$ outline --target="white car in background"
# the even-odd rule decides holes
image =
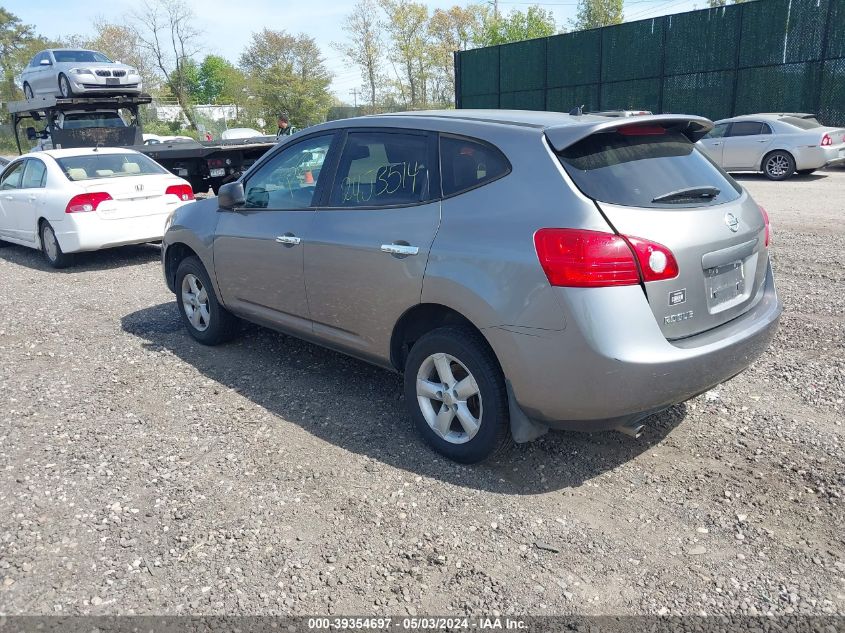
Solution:
[[[222,132],[221,137],[222,140],[244,139],[265,136],[263,133],[252,128],[231,128]]]
[[[764,114],[744,115],[717,121],[714,128],[696,144],[699,148],[727,172],[763,172],[770,180],[784,180],[796,173],[806,175],[826,166],[845,162],[845,129],[822,126],[813,115],[800,113]]]
[[[146,156],[132,150],[113,148],[78,148],[39,152],[16,158],[0,172],[0,243],[8,242],[42,250],[49,264],[57,269],[70,265],[72,253],[161,240],[168,215],[178,207],[195,198],[189,182],[172,174]]]

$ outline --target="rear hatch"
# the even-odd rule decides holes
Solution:
[[[696,149],[694,143],[712,125],[704,119],[655,116],[601,126],[580,137],[569,130],[555,138],[554,129],[546,132],[565,170],[583,193],[594,200],[598,208],[616,232],[630,238],[640,238],[666,246],[678,263],[678,274],[674,278],[644,282],[643,287],[656,321],[667,339],[683,338],[714,328],[743,314],[759,300],[767,267],[766,223],[763,212],[737,183]]]

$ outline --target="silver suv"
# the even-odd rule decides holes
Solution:
[[[460,110],[376,116],[327,123],[290,137],[256,163],[239,181],[220,187],[218,197],[183,206],[173,214],[163,244],[164,274],[189,333],[202,344],[217,344],[232,338],[243,318],[404,373],[404,398],[418,430],[436,451],[461,462],[477,462],[515,441],[527,441],[552,428],[593,431],[616,428],[636,433],[645,417],[694,396],[741,372],[768,347],[781,312],[768,255],[769,225],[766,214],[741,187],[697,150],[694,143],[713,127],[709,120],[693,116],[661,115],[622,118],[537,112]]]

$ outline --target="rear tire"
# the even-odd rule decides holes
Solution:
[[[204,266],[197,257],[192,256],[185,259],[179,264],[175,277],[176,300],[178,309],[183,322],[193,338],[204,345],[217,345],[231,340],[238,332],[239,320],[227,310],[219,301]]]
[[[41,226],[40,233],[42,252],[48,264],[55,269],[60,269],[68,267],[72,262],[72,256],[63,252],[54,231],[49,222],[44,221]]]
[[[26,100],[31,100],[35,97],[34,96],[31,86],[27,83],[23,83],[23,92]]]
[[[451,459],[463,463],[476,463],[503,452],[511,445],[508,400],[504,377],[494,354],[484,338],[471,327],[451,326],[436,329],[422,336],[412,347],[406,362],[404,377],[404,393],[408,409],[418,431],[434,450]]]
[[[779,150],[770,153],[765,156],[762,163],[763,172],[769,180],[779,181],[786,180],[795,173],[795,161],[791,154],[785,151]]]
[[[73,92],[71,87],[69,81],[63,73],[58,76],[59,91],[60,95],[64,98],[69,98],[73,96]]]

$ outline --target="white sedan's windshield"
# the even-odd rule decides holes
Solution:
[[[57,63],[77,63],[81,62],[98,63],[114,63],[110,59],[101,53],[93,51],[77,50],[70,51],[52,51]]]
[[[57,159],[57,162],[69,180],[75,181],[95,179],[160,174],[168,173],[164,168],[149,158],[141,154],[119,153],[110,153],[108,154],[89,154],[78,156],[71,156]]]

